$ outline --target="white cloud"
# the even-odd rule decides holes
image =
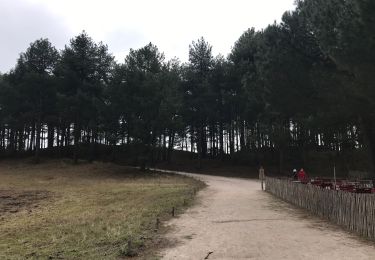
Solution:
[[[69,29],[58,16],[51,14],[45,6],[38,4],[33,4],[23,1],[8,1],[0,0],[0,33],[1,37],[0,46],[0,72],[5,72],[14,66],[20,53],[26,50],[30,43],[40,38],[49,38],[52,43],[58,48],[62,48],[69,38],[66,37],[72,33]]]
[[[68,40],[84,30],[96,41],[103,41],[121,62],[130,48],[136,49],[150,42],[155,44],[165,53],[167,58],[178,57],[182,60],[187,60],[189,43],[203,35],[213,46],[214,54],[221,53],[225,55],[229,52],[234,43],[247,28],[252,27],[259,29],[263,28],[275,20],[279,21],[284,11],[292,9],[294,0],[174,0],[108,0],[104,1],[96,0],[0,0],[1,17],[6,9],[8,19],[12,19],[11,23],[7,23],[8,31],[4,26],[0,26],[0,35],[9,34],[13,30],[17,36],[26,34],[25,38],[12,35],[12,37],[3,37],[8,41],[8,45],[0,44],[0,50],[17,42],[23,49],[12,49],[11,53],[13,61],[1,61],[0,71],[8,70],[14,63],[20,51],[24,51],[29,43],[40,37],[49,37],[52,41],[59,48],[67,44]],[[29,14],[23,17],[18,17],[25,13]],[[30,29],[29,24],[34,24]],[[10,5],[13,10],[9,10]]]

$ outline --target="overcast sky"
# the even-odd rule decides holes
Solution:
[[[275,21],[279,21],[284,11],[294,9],[294,0],[100,0],[0,0],[0,72],[6,72],[14,66],[20,53],[25,51],[30,43],[40,38],[48,38],[56,48],[61,49],[75,36],[84,30],[96,41],[103,41],[119,62],[123,61],[130,48],[136,49],[142,47],[150,42],[158,46],[159,50],[165,53],[167,59],[177,57],[182,61],[187,61],[189,44],[202,36],[213,46],[214,55],[221,53],[226,56],[230,51],[234,43],[245,30],[251,27],[261,29]]]

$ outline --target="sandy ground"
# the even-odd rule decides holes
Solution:
[[[162,253],[163,259],[190,259],[194,260],[203,259],[294,259],[375,259],[375,243],[363,240],[321,219],[311,216],[304,211],[289,205],[260,190],[260,182],[250,180],[200,175],[192,175],[208,183],[208,187],[198,194],[198,203],[184,214],[168,223],[173,229],[167,236],[174,246],[164,249]]]

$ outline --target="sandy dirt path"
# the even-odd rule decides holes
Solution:
[[[163,259],[190,259],[194,260],[205,259],[330,259],[375,259],[375,243],[365,241],[340,229],[316,217],[312,217],[304,211],[289,205],[260,190],[260,183],[256,181],[232,178],[201,175],[192,175],[208,183],[208,187],[198,193],[198,203],[179,217],[174,219],[167,224],[173,228],[167,236],[174,246],[164,249],[162,253]]]

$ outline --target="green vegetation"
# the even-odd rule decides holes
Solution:
[[[51,161],[36,165],[32,165],[19,161],[0,162],[0,259],[52,259],[56,258],[73,259],[115,259],[140,253],[146,249],[152,248],[152,242],[156,234],[156,219],[164,220],[170,216],[173,207],[180,211],[192,201],[194,192],[202,187],[202,183],[187,177],[150,172],[142,173],[138,170],[106,163],[82,164],[74,165],[69,161]]]
[[[138,165],[152,164],[158,161],[170,161],[173,149],[194,152],[200,163],[207,158],[224,159],[246,158],[254,166],[263,163],[277,165],[279,173],[289,172],[290,167],[309,166],[318,158],[332,167],[334,160],[346,174],[351,170],[365,170],[374,173],[375,149],[375,136],[374,45],[374,0],[297,0],[295,11],[285,12],[280,23],[272,24],[260,31],[250,28],[235,42],[229,57],[213,56],[211,46],[203,37],[189,45],[189,61],[182,64],[177,60],[166,61],[162,52],[152,43],[136,50],[132,49],[122,63],[116,63],[104,44],[94,42],[84,31],[58,52],[46,39],[37,40],[20,56],[14,69],[0,77],[0,154],[11,156],[22,153],[33,154],[38,162],[40,147],[61,150],[60,155],[73,157],[78,160],[80,146],[90,147],[84,158],[91,161],[97,159],[97,146],[109,146],[113,155],[130,150]]]

